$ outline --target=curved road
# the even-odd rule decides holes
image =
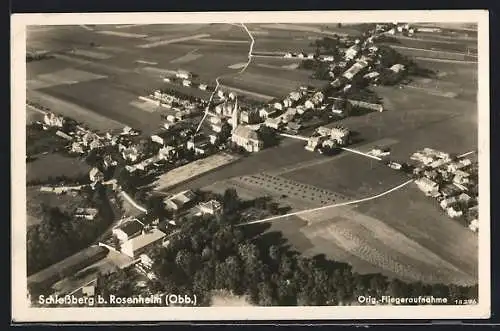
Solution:
[[[413,178],[399,185],[379,194],[373,196],[351,201],[335,204],[314,208],[290,213],[282,215],[274,216],[267,218],[236,225],[239,226],[237,227],[253,224],[263,223],[272,221],[290,216],[298,215],[311,212],[323,210],[331,208],[344,206],[358,203],[376,199],[386,195],[392,192],[402,188],[412,182],[413,182]]]
[[[204,121],[209,113],[209,107],[212,101],[214,96],[218,89],[221,84],[220,79],[224,77],[235,75],[234,73],[223,75],[218,76],[215,80],[216,82],[216,86],[211,94],[203,116],[194,134],[198,133]],[[248,54],[248,60],[246,64],[244,65],[240,71],[236,73],[236,75],[242,74],[247,68],[250,64],[252,59],[253,53],[252,55],[254,44],[255,44],[255,40],[248,29],[245,25],[244,23],[240,23],[240,26],[242,26],[248,34],[251,40],[251,41]]]

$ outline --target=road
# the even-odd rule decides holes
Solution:
[[[195,132],[196,135],[199,131],[204,121],[209,113],[209,107],[212,102],[214,96],[221,84],[220,81],[221,78],[231,76],[235,74],[229,74],[227,75],[222,75],[218,76],[215,80],[216,81],[216,85],[210,97],[206,107],[205,113],[200,121],[200,122]],[[253,37],[248,29],[243,22],[241,25],[245,30],[248,34],[251,40],[251,41],[248,54],[248,60],[246,64],[244,65],[240,71],[236,73],[236,75],[240,75],[241,74],[247,69],[250,64],[252,60],[252,54],[255,41]],[[194,140],[194,135],[193,138]]]
[[[392,192],[402,188],[412,182],[413,182],[413,178],[399,185],[379,194],[373,196],[351,201],[319,207],[300,211],[290,213],[282,215],[274,216],[259,220],[253,221],[246,223],[236,225],[239,226],[244,226],[254,224],[269,222],[288,217],[307,213],[312,212],[338,207],[364,202],[376,199],[391,193]]]

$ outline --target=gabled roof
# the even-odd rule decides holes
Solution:
[[[167,235],[163,232],[157,229],[152,229],[152,230],[144,233],[136,237],[132,238],[126,242],[126,245],[130,245],[134,252],[159,240],[160,240]]]
[[[245,138],[251,140],[259,140],[259,138],[257,132],[254,131],[247,127],[243,126],[237,126],[234,131],[233,134],[234,135]]]
[[[138,220],[134,219],[133,219],[115,228],[119,229],[125,233],[129,236],[133,235],[143,230],[143,226]]]

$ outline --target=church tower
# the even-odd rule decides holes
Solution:
[[[231,119],[232,132],[234,132],[234,131],[239,124],[239,115],[238,100],[236,96],[235,98],[235,102],[232,114]]]

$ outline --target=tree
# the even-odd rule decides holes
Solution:
[[[240,202],[236,189],[232,188],[229,188],[225,190],[223,197],[223,205],[224,213],[227,214],[231,214],[235,213],[238,209],[240,204]]]
[[[264,145],[265,148],[270,147],[277,145],[279,141],[277,133],[277,131],[265,125],[261,125],[258,132],[259,138],[263,141]]]

